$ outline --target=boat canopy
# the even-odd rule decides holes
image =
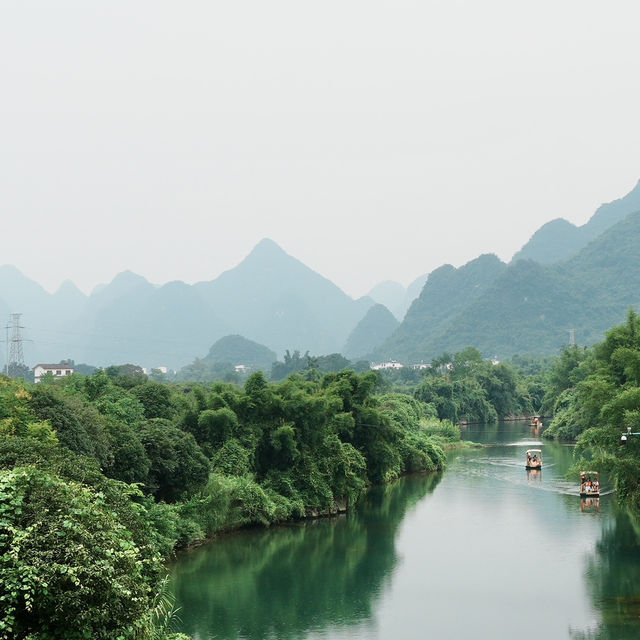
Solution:
[[[527,450],[527,454],[532,453],[536,453],[541,454],[542,452],[542,450],[540,449],[529,449],[531,450]]]

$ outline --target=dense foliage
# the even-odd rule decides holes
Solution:
[[[542,393],[540,380],[532,376],[523,376],[512,365],[505,363],[494,364],[483,359],[479,351],[473,348],[468,348],[454,355],[444,354],[433,362],[431,368],[425,370],[423,376],[414,393],[416,398],[435,407],[438,418],[454,422],[491,422],[511,416],[530,415],[539,410]]]
[[[434,407],[405,394],[377,394],[378,375],[341,371],[322,376],[315,367],[277,384],[269,383],[261,372],[250,376],[243,388],[226,383],[169,385],[151,381],[131,364],[83,376],[31,385],[0,376],[0,592],[0,638],[157,638],[169,638],[165,616],[157,615],[163,558],[220,530],[248,524],[262,524],[341,511],[358,499],[366,485],[383,483],[408,472],[441,470],[445,464],[444,447],[461,436],[452,425],[438,422]]]
[[[551,383],[544,404],[554,407],[555,417],[545,436],[560,439],[578,439],[576,454],[580,463],[611,472],[615,478],[619,496],[640,507],[640,436],[630,436],[625,446],[620,435],[629,428],[635,433],[640,432],[640,318],[630,309],[626,324],[614,327],[608,332],[604,341],[589,350],[569,349],[557,360],[550,377]]]

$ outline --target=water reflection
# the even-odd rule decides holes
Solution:
[[[624,511],[620,511],[603,529],[602,535],[596,546],[595,552],[587,561],[586,580],[594,608],[600,613],[601,621],[595,628],[573,632],[572,637],[576,640],[636,640],[640,635],[640,526],[635,517]]]
[[[527,479],[528,484],[534,484],[541,485],[542,481],[542,469],[527,469],[526,471]]]
[[[180,559],[173,570],[173,588],[180,606],[181,630],[195,638],[297,638],[310,631],[339,626],[344,627],[365,622],[371,618],[373,605],[397,563],[396,534],[406,512],[437,486],[439,476],[431,475],[372,489],[354,512],[337,519],[310,521],[295,525],[268,530],[239,532],[193,552]]]
[[[594,512],[598,513],[600,510],[600,499],[592,497],[581,498],[581,511],[584,513],[590,512]]]

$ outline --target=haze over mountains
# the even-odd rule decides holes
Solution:
[[[129,271],[118,274],[109,284],[100,285],[88,297],[68,280],[52,295],[9,264],[0,268],[0,318],[19,312],[26,328],[25,359],[29,365],[68,358],[100,366],[124,362],[178,368],[206,354],[221,337],[238,334],[281,356],[287,348],[317,355],[342,352],[352,359],[363,357],[426,362],[446,351],[455,351],[473,344],[487,356],[505,357],[517,353],[555,354],[568,340],[568,329],[575,329],[578,342],[586,345],[601,339],[606,328],[623,320],[627,307],[640,304],[640,182],[626,197],[600,207],[586,225],[579,227],[559,218],[541,227],[507,265],[493,255],[484,255],[457,269],[448,264],[420,277],[407,289],[391,281],[378,284],[368,295],[355,301],[327,279],[305,266],[269,239],[262,240],[243,261],[214,280],[190,285],[177,281],[158,286]]]
[[[385,359],[393,355],[394,359],[426,362],[446,351],[454,352],[472,344],[488,356],[508,357],[516,353],[554,354],[569,342],[569,330],[575,329],[577,342],[588,345],[600,340],[610,326],[623,321],[627,308],[640,304],[640,182],[628,196],[609,205],[603,205],[586,225],[574,228],[581,234],[579,243],[567,240],[565,224],[543,226],[558,260],[548,265],[516,257],[535,252],[542,230],[538,231],[508,266],[495,256],[482,256],[457,270],[448,264],[431,273],[418,299],[413,303],[401,325],[384,343],[370,354],[372,358]],[[604,231],[588,243],[583,240],[604,227]]]
[[[351,331],[374,302],[368,298],[354,300],[332,283],[287,254],[273,241],[265,239],[238,265],[213,281],[188,285],[179,281],[156,286],[140,276],[128,271],[118,274],[111,283],[97,288],[87,297],[69,283],[52,295],[11,266],[0,267],[0,313],[19,312],[26,327],[25,336],[34,341],[25,345],[25,355],[29,363],[57,361],[66,357],[100,366],[124,362],[133,362],[152,367],[161,365],[177,368],[205,354],[218,339],[229,334],[240,334],[281,354],[287,349],[309,350],[315,353],[332,353],[341,349]]]
[[[553,220],[542,226],[522,249],[513,256],[512,262],[522,259],[530,259],[543,264],[547,264],[562,260],[567,258],[581,249],[609,228],[626,217],[630,213],[640,210],[640,180],[631,192],[622,198],[606,204],[601,205],[587,223],[579,227],[561,218]]]

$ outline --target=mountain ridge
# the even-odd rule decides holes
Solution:
[[[629,214],[640,210],[640,179],[633,189],[623,197],[601,205],[584,225],[577,226],[563,218],[556,218],[546,223],[535,232],[529,240],[513,257],[511,263],[521,259],[532,259],[542,264],[549,264],[566,259],[580,250],[606,230],[622,220]]]
[[[559,263],[544,265],[532,260],[519,260],[508,265],[474,298],[456,308],[450,307],[446,319],[439,324],[426,315],[424,303],[435,285],[431,275],[420,297],[415,301],[398,330],[376,351],[399,360],[429,360],[445,352],[455,352],[472,345],[488,356],[508,357],[517,353],[545,355],[556,353],[569,342],[569,330],[576,330],[579,343],[589,345],[601,340],[609,327],[623,320],[628,306],[640,306],[640,257],[636,249],[640,242],[640,212],[628,215],[596,238],[571,257]],[[440,278],[449,278],[452,287],[466,265],[457,270],[440,268]]]

